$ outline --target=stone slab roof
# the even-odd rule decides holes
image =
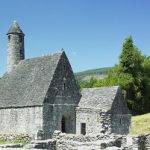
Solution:
[[[110,110],[119,89],[119,87],[117,86],[111,86],[113,87],[108,87],[92,88],[87,88],[83,89],[81,93],[82,95],[81,99],[79,103],[79,108],[92,108],[104,110]]]
[[[0,81],[0,108],[11,107],[18,107],[33,106],[42,105],[47,91],[53,78],[53,76],[57,67],[59,61],[63,52],[62,52],[49,56],[40,57],[29,59],[23,60],[10,72],[5,74]]]
[[[24,34],[20,27],[16,21],[14,21],[8,31],[7,34],[16,33],[20,34]]]

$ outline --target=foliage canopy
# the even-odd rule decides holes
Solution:
[[[129,108],[134,115],[150,112],[150,57],[146,56],[144,56],[141,52],[133,43],[132,37],[128,37],[129,38],[126,38],[124,44],[123,42],[122,50],[121,54],[119,58],[119,63],[109,72],[107,77],[103,79],[99,80],[97,80],[93,78],[91,78],[91,80],[87,82],[83,82],[80,84],[81,88],[101,87],[102,86],[111,86],[118,85],[122,87],[124,96],[127,100],[127,103]]]

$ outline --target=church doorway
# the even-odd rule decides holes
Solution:
[[[65,133],[66,131],[66,121],[64,115],[62,118],[61,125],[61,129],[62,133]]]
[[[68,115],[64,115],[62,116],[61,125],[61,129],[62,133],[70,133],[71,131],[71,123],[70,116]]]

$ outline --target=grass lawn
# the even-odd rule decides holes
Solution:
[[[27,142],[23,140],[16,141],[18,140],[12,141],[6,141],[2,139],[0,139],[0,145],[7,144],[20,144],[25,145],[29,143]]]
[[[3,144],[7,144],[9,143],[5,141],[0,139],[0,145]]]
[[[146,114],[137,116],[133,116],[132,119],[132,123],[131,127],[130,132],[131,135],[136,134],[143,134],[150,133],[150,113]]]

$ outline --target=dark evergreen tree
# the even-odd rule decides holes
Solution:
[[[109,73],[107,77],[101,80],[94,80],[92,79],[88,82],[83,82],[85,83],[81,85],[82,88],[87,87],[92,87],[109,86],[118,85],[122,87],[123,91],[123,93],[127,101],[128,106],[133,115],[141,114],[145,113],[150,112],[150,57],[147,57],[141,54],[141,52],[134,46],[133,42],[132,37],[128,37],[123,44],[122,50],[121,54],[119,58],[119,64],[116,65]]]

